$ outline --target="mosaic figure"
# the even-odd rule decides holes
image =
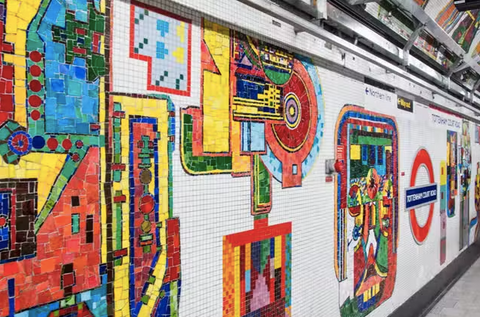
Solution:
[[[393,118],[368,111],[356,106],[345,106],[339,115],[336,131],[336,145],[337,161],[341,162],[342,168],[336,179],[335,269],[339,283],[340,312],[342,316],[365,316],[391,297],[395,282],[397,262],[398,218],[398,137],[396,123]]]

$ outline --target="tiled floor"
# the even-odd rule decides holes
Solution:
[[[426,316],[431,317],[480,317],[480,259],[478,259],[470,268],[455,284],[434,307]]]

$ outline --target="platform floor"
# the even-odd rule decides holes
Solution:
[[[478,259],[469,269],[453,286],[433,308],[425,317],[480,317],[480,259]]]

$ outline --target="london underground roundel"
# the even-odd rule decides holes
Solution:
[[[409,216],[411,225],[412,233],[416,242],[419,244],[423,243],[426,238],[427,237],[431,227],[434,211],[434,206],[438,196],[437,193],[437,185],[435,182],[433,167],[429,153],[422,147],[417,153],[412,167],[412,171],[410,181],[410,187],[405,190],[405,204],[406,208],[409,212]],[[419,224],[416,209],[416,208],[423,206],[429,206],[429,210],[427,220],[423,226]],[[422,165],[427,170],[429,183],[416,186],[417,174]]]

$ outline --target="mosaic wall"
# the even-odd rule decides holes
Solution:
[[[112,92],[109,80],[109,5],[102,0],[45,1],[11,1],[7,5],[22,7],[22,19],[1,5],[2,51],[0,129],[0,246],[0,316],[178,316],[181,287],[180,222],[173,216],[172,173],[172,154],[175,149],[175,109],[171,96],[191,96],[192,20],[134,1],[129,4],[129,58],[147,63],[145,75],[147,94],[124,94]],[[189,107],[181,110],[181,162],[186,172],[191,175],[229,173],[234,177],[251,177],[251,210],[245,210],[253,216],[254,230],[226,235],[223,240],[224,316],[282,316],[291,314],[291,271],[292,223],[268,225],[268,215],[272,208],[272,181],[279,181],[283,188],[300,187],[318,154],[323,132],[323,98],[318,73],[309,60],[205,20],[201,28],[201,108]]]
[[[173,217],[171,188],[172,184],[171,165],[175,131],[175,112],[170,98],[165,95],[127,96],[110,93],[108,79],[108,6],[103,0],[43,1],[13,1],[1,4],[2,55],[0,110],[0,154],[3,158],[0,167],[0,316],[173,316],[177,314],[181,287],[179,219]],[[152,90],[164,91],[158,88],[185,90],[188,85],[183,83],[176,84],[175,77],[189,81],[189,23],[132,4],[132,23],[146,29],[132,33],[132,42],[145,33],[145,41],[151,37],[158,57],[184,38],[175,59],[186,66],[160,85],[153,81]],[[150,46],[136,53],[140,59],[152,59]],[[152,76],[158,76],[160,67],[154,58]],[[155,22],[161,35],[147,33]],[[141,11],[148,17],[141,23],[134,17]],[[172,26],[178,29],[177,35],[168,32]]]
[[[306,177],[317,167],[323,177],[323,165],[317,166],[327,116],[320,76],[322,70],[309,58],[238,32],[160,0],[159,8],[135,1],[79,0],[0,0],[1,28],[0,79],[0,317],[66,316],[156,316],[161,317],[198,314],[191,308],[181,312],[182,299],[197,297],[205,304],[218,303],[218,315],[202,310],[199,315],[262,317],[293,316],[297,305],[293,277],[293,263],[303,270],[301,253],[318,254],[324,250],[302,246],[311,237],[295,228],[286,196],[307,185]],[[366,110],[362,107],[333,103],[328,114],[335,123],[335,155],[341,167],[329,191],[314,192],[332,199],[325,209],[309,206],[308,221],[319,236],[314,220],[334,211],[335,227],[330,236],[335,249],[335,277],[329,257],[328,272],[338,290],[339,306],[335,299],[334,312],[344,317],[364,317],[392,297],[396,281],[399,232],[399,128],[394,117]],[[235,228],[216,222],[216,233],[204,232],[202,237],[215,237],[218,249],[197,240],[194,247],[189,244],[194,228],[179,226],[186,213],[196,221],[207,216],[195,206],[198,195],[174,196],[174,188],[191,190],[187,182],[200,179],[213,183],[236,195],[230,184],[243,182],[248,191],[234,211],[249,223]],[[469,124],[465,121],[462,133],[447,131],[446,160],[441,166],[441,220],[454,216],[458,183],[461,188],[460,222],[468,228],[461,232],[462,246],[468,243],[479,217],[471,219],[468,203],[472,165]],[[208,247],[208,274],[200,278],[190,268],[196,265],[195,248]],[[446,226],[441,227],[441,262],[445,262]],[[188,286],[196,283],[205,287],[205,294],[188,294]],[[475,207],[479,211],[478,176],[475,183]],[[311,272],[316,273],[318,258],[313,258]],[[426,238],[418,228],[419,244]],[[209,204],[209,211],[224,212]],[[307,181],[319,181],[318,174]]]
[[[268,226],[268,216],[272,208],[272,181],[279,181],[283,188],[300,187],[318,154],[323,133],[323,98],[319,79],[316,69],[307,58],[302,57],[208,21],[204,19],[201,44],[202,86],[201,108],[191,107],[182,111],[181,156],[184,170],[192,175],[228,173],[235,177],[251,177],[251,207],[249,212],[253,216],[254,230],[227,235],[223,239],[223,316],[291,316],[291,261],[292,233],[291,222]]]
[[[336,179],[336,186],[335,269],[339,283],[340,310],[343,317],[366,316],[391,296],[394,288],[397,268],[398,218],[398,141],[397,126],[394,118],[367,111],[357,106],[345,106],[339,116],[336,129],[336,157],[343,165]]]

